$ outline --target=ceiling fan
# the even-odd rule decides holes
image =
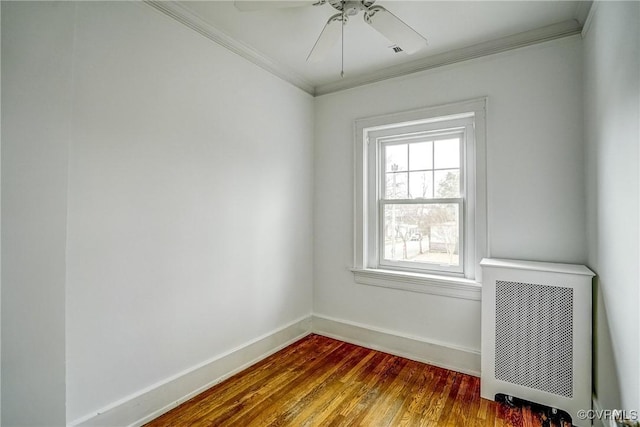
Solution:
[[[327,3],[339,12],[329,18],[307,58],[307,62],[314,63],[324,59],[341,36],[344,37],[343,28],[350,17],[357,15],[360,11],[364,11],[364,21],[384,36],[391,42],[395,44],[394,48],[396,52],[401,50],[410,55],[427,46],[427,40],[416,31],[382,6],[374,5],[375,0],[318,0],[314,2],[270,1],[234,1],[236,8],[241,11],[252,11],[276,8],[306,6],[310,5],[319,6]]]

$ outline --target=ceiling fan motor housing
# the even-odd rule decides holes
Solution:
[[[374,4],[376,0],[351,0],[347,1],[337,0],[329,0],[328,3],[335,9],[339,11],[343,12],[348,16],[353,16],[357,14],[362,10],[366,10]]]
[[[342,38],[343,42],[343,56],[344,54],[344,33],[343,28],[349,18],[363,11],[364,21],[394,44],[399,49],[393,49],[396,53],[400,51],[411,54],[425,47],[427,43],[426,39],[405,23],[382,6],[374,6],[375,0],[320,0],[313,5],[319,5],[327,3],[339,12],[330,17],[307,58],[307,62],[314,63],[325,57],[335,43]]]

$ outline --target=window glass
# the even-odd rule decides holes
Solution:
[[[431,141],[424,142],[414,143],[409,146],[410,155],[409,158],[409,166],[411,170],[422,170],[433,169],[433,142]]]
[[[392,172],[386,173],[385,188],[385,199],[406,199],[408,195],[408,191],[407,187],[408,183],[408,172]]]
[[[384,265],[439,269],[443,267],[456,269],[461,267],[460,242],[460,194],[460,149],[462,138],[461,133],[453,137],[434,134],[432,138],[418,139],[404,143],[396,140],[381,139],[378,144],[384,158],[383,169],[380,173],[384,177],[382,198],[379,202],[383,204],[379,242],[380,263]],[[442,203],[447,199],[451,199],[451,203]],[[438,199],[437,203],[428,200]]]
[[[448,169],[444,170],[438,170],[434,172],[434,178],[435,198],[455,198],[460,197],[460,176],[459,169]]]
[[[408,168],[408,144],[387,144],[385,151],[385,166],[386,171],[406,171]]]
[[[433,198],[433,171],[429,170],[430,171],[409,172],[409,199],[429,198]]]
[[[456,168],[460,167],[460,138],[451,139],[439,140],[434,142],[434,169]]]
[[[384,204],[383,234],[384,246],[382,251],[384,260],[393,261],[411,262],[425,264],[433,264],[445,266],[460,266],[459,211],[459,204]]]

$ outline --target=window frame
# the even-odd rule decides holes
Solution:
[[[479,263],[483,257],[488,256],[486,224],[486,159],[485,124],[487,98],[473,100],[356,120],[354,128],[355,144],[355,157],[354,262],[352,270],[358,283],[452,296],[470,299],[479,299],[480,268]],[[382,236],[383,221],[380,220],[384,203],[380,203],[384,168],[381,143],[386,144],[390,141],[439,134],[462,129],[464,133],[460,152],[461,200],[459,205],[460,247],[464,247],[459,269],[414,268],[416,263],[394,262],[381,262],[382,256],[379,246]],[[423,203],[425,199],[416,199],[416,203]],[[428,199],[430,203],[441,199]]]
[[[369,229],[368,265],[375,268],[388,268],[392,270],[411,271],[422,273],[445,274],[462,277],[466,268],[464,262],[468,255],[464,249],[466,241],[465,232],[466,168],[465,156],[468,133],[473,131],[471,117],[452,119],[442,123],[427,123],[414,126],[398,126],[381,131],[373,128],[366,133],[369,140],[368,155],[368,164],[376,164],[378,168],[368,168],[368,183],[377,180],[377,188],[372,184],[369,189],[368,224],[377,224],[377,230]],[[460,262],[458,266],[439,266],[432,264],[403,261],[385,260],[381,247],[383,243],[384,207],[388,204],[443,204],[457,204],[459,217],[458,230],[459,247],[463,249],[459,251]],[[460,157],[459,161],[460,183],[460,196],[456,198],[392,199],[385,198],[385,158],[384,153],[389,145],[406,143],[410,139],[417,141],[434,141],[449,139],[454,135],[460,139]],[[436,172],[434,156],[434,167],[431,171]],[[435,143],[431,149],[435,153]],[[421,130],[415,133],[416,128]]]

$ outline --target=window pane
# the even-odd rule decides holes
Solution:
[[[440,170],[434,172],[435,184],[435,198],[455,198],[460,197],[460,174],[459,169],[452,169],[448,170]]]
[[[413,262],[424,264],[434,264],[444,266],[460,266],[459,247],[459,204],[386,204],[384,210],[383,234],[384,246],[382,250],[383,260]]]
[[[414,143],[409,145],[409,170],[422,170],[433,169],[433,162],[432,141],[426,141],[428,142]]]
[[[385,145],[385,172],[400,171],[407,171],[408,153],[408,148],[407,144],[399,144],[395,145]]]
[[[434,141],[434,163],[436,169],[455,168],[460,168],[460,141],[459,137],[454,139],[440,140]]]
[[[409,198],[415,199],[416,198],[433,198],[433,171],[428,171],[426,172],[409,172]]]
[[[385,183],[385,199],[404,199],[408,198],[407,179],[407,172],[401,172],[399,173],[387,173]]]

